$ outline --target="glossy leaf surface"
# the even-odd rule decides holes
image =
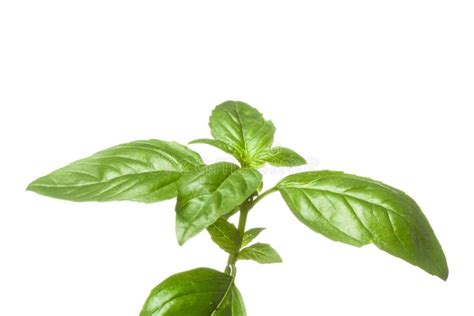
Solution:
[[[99,152],[87,158],[79,160],[34,181],[28,186],[28,190],[51,197],[75,201],[101,201],[126,200],[150,203],[175,197],[177,193],[178,182],[183,174],[204,164],[199,155],[186,147],[175,142],[169,142],[158,140],[146,140],[122,144]]]
[[[209,123],[212,136],[217,140],[226,144],[235,157],[245,166],[250,166],[254,167],[264,163],[258,157],[258,155],[268,150],[272,146],[275,130],[273,123],[264,119],[261,113],[254,108],[245,103],[237,101],[227,101],[217,106],[212,113]]]
[[[230,292],[227,295],[223,303],[216,312],[213,313],[212,316],[246,316],[246,310],[243,299],[240,292],[237,287],[233,285]]]
[[[176,208],[176,230],[178,242],[182,244],[187,240],[212,224],[220,217],[225,215],[233,210],[248,198],[258,187],[262,180],[262,176],[257,170],[249,168],[239,169],[237,165],[223,162],[207,166],[197,171],[184,176],[180,184]]]
[[[238,257],[239,260],[252,260],[262,264],[279,263],[283,261],[280,256],[269,244],[261,243],[257,243],[241,250]]]
[[[287,204],[298,219],[313,230],[331,239],[357,246],[373,243],[379,248],[393,255],[403,259],[443,279],[448,277],[448,269],[445,257],[440,245],[430,225],[417,204],[407,195],[401,191],[377,181],[340,172],[326,171],[300,173],[289,176],[282,180],[277,186]]]
[[[170,277],[165,280],[152,290],[141,311],[140,316],[174,316],[178,315],[201,316],[217,315],[224,316],[245,315],[245,309],[241,297],[233,284],[233,277],[218,271],[207,268],[196,269],[176,274]],[[231,313],[235,310],[235,314]]]

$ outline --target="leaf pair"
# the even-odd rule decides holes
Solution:
[[[214,139],[197,139],[190,143],[202,143],[214,146],[232,155],[239,161],[242,166],[246,166],[258,168],[267,162],[275,166],[298,166],[306,163],[305,159],[291,149],[280,147],[271,148],[274,138],[275,128],[272,122],[264,119],[261,113],[254,108],[245,103],[237,101],[227,101],[216,107],[212,113],[209,122],[211,133]]]
[[[245,248],[241,249],[251,243],[265,228],[254,228],[245,232],[242,239],[236,227],[223,218],[219,218],[215,223],[208,227],[208,231],[213,241],[223,250],[230,254],[237,255],[239,260],[252,260],[263,264],[283,262],[280,256],[270,245],[262,243],[257,243]]]
[[[179,143],[156,140],[147,140],[123,144],[104,150],[84,159],[79,160],[36,180],[29,185],[27,189],[48,196],[75,201],[103,201],[126,200],[150,203],[172,198],[179,194],[176,208],[177,216],[177,232],[178,240],[181,244],[213,223],[219,218],[240,205],[260,185],[262,178],[258,171],[248,168],[240,169],[236,164],[222,163],[206,166],[198,154]]]
[[[75,162],[33,182],[28,186],[28,190],[52,197],[76,201],[103,201],[126,200],[150,203],[172,198],[178,195],[176,229],[178,242],[182,244],[216,221],[220,217],[227,214],[233,210],[261,186],[262,181],[260,173],[250,167],[260,165],[266,161],[279,165],[292,165],[304,163],[304,159],[291,150],[283,148],[271,148],[275,129],[271,121],[265,121],[258,111],[242,102],[228,101],[216,107],[210,119],[211,131],[217,143],[228,152],[232,153],[245,165],[249,167],[241,169],[236,165],[228,163],[221,163],[205,166],[201,158],[197,153],[178,143],[155,140],[137,141],[116,146],[97,153],[92,156]]]

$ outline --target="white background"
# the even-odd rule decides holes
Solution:
[[[170,274],[200,266],[223,269],[226,258],[205,233],[179,248],[174,236],[174,201],[148,205],[133,203],[74,203],[46,198],[24,190],[30,181],[72,161],[113,145],[139,139],[157,138],[185,143],[194,138],[210,136],[206,122],[213,107],[226,99],[242,100],[255,106],[277,126],[276,143],[293,148],[310,160],[309,169],[333,169],[369,176],[405,190],[418,201],[430,221],[446,253],[451,272],[447,283],[370,246],[359,249],[325,239],[299,223],[276,193],[263,202],[250,215],[249,226],[267,226],[259,241],[269,242],[282,254],[284,264],[265,266],[250,262],[239,263],[238,282],[250,316],[283,315],[472,315],[474,218],[473,199],[474,13],[472,1],[216,1],[3,1],[0,5],[0,133],[1,140],[0,215],[0,316],[28,315],[137,315],[151,288]],[[202,145],[194,146],[209,163],[226,156]],[[267,187],[292,170],[265,171]]]

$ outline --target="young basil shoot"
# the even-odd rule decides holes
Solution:
[[[289,148],[272,146],[276,127],[254,108],[242,102],[228,101],[217,106],[213,111],[209,121],[212,137],[193,140],[191,144],[209,144],[233,156],[238,163],[222,162],[206,165],[199,154],[185,146],[174,142],[152,139],[122,144],[99,152],[87,158],[79,160],[34,181],[28,186],[28,190],[50,197],[74,201],[119,201],[123,200],[152,203],[176,197],[176,237],[180,245],[205,230],[219,247],[229,255],[224,272],[206,268],[200,268],[176,274],[166,279],[152,290],[141,311],[140,316],[157,316],[180,315],[203,316],[246,315],[243,299],[236,285],[236,265],[239,260],[252,260],[262,264],[277,263],[283,261],[276,250],[266,243],[252,243],[264,228],[246,228],[247,218],[258,202],[270,194],[278,192],[299,221],[314,231],[330,239],[358,247],[372,243],[379,248],[445,280],[448,276],[447,262],[441,247],[428,221],[415,201],[402,191],[372,179],[336,171],[312,171],[293,174],[284,178],[272,188],[262,192],[262,176],[258,169],[267,163],[278,168],[305,165],[305,159]],[[238,225],[234,225],[228,218],[238,213]]]

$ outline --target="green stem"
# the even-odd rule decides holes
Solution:
[[[231,275],[235,277],[236,271],[236,267],[235,267],[238,257],[239,252],[242,245],[242,241],[244,236],[247,219],[249,211],[262,199],[266,196],[276,191],[276,188],[272,188],[259,195],[257,193],[251,196],[250,198],[240,205],[239,210],[240,208],[240,213],[238,225],[238,230],[240,237],[240,241],[238,247],[239,250],[229,255],[226,268],[225,269],[225,273]],[[252,198],[256,196],[253,200]]]
[[[261,194],[262,195],[257,196],[257,198],[252,201],[250,205],[250,209],[254,207],[258,202],[268,195],[278,190],[275,187],[268,190]]]
[[[245,232],[245,228],[247,220],[248,213],[253,206],[251,201],[247,201],[243,203],[242,203],[240,207],[240,213],[238,227],[238,231],[240,236],[240,240],[238,249],[240,249],[242,244],[242,240]],[[238,252],[229,255],[226,268],[225,273],[235,276],[236,270],[235,264],[236,264],[238,257]]]

